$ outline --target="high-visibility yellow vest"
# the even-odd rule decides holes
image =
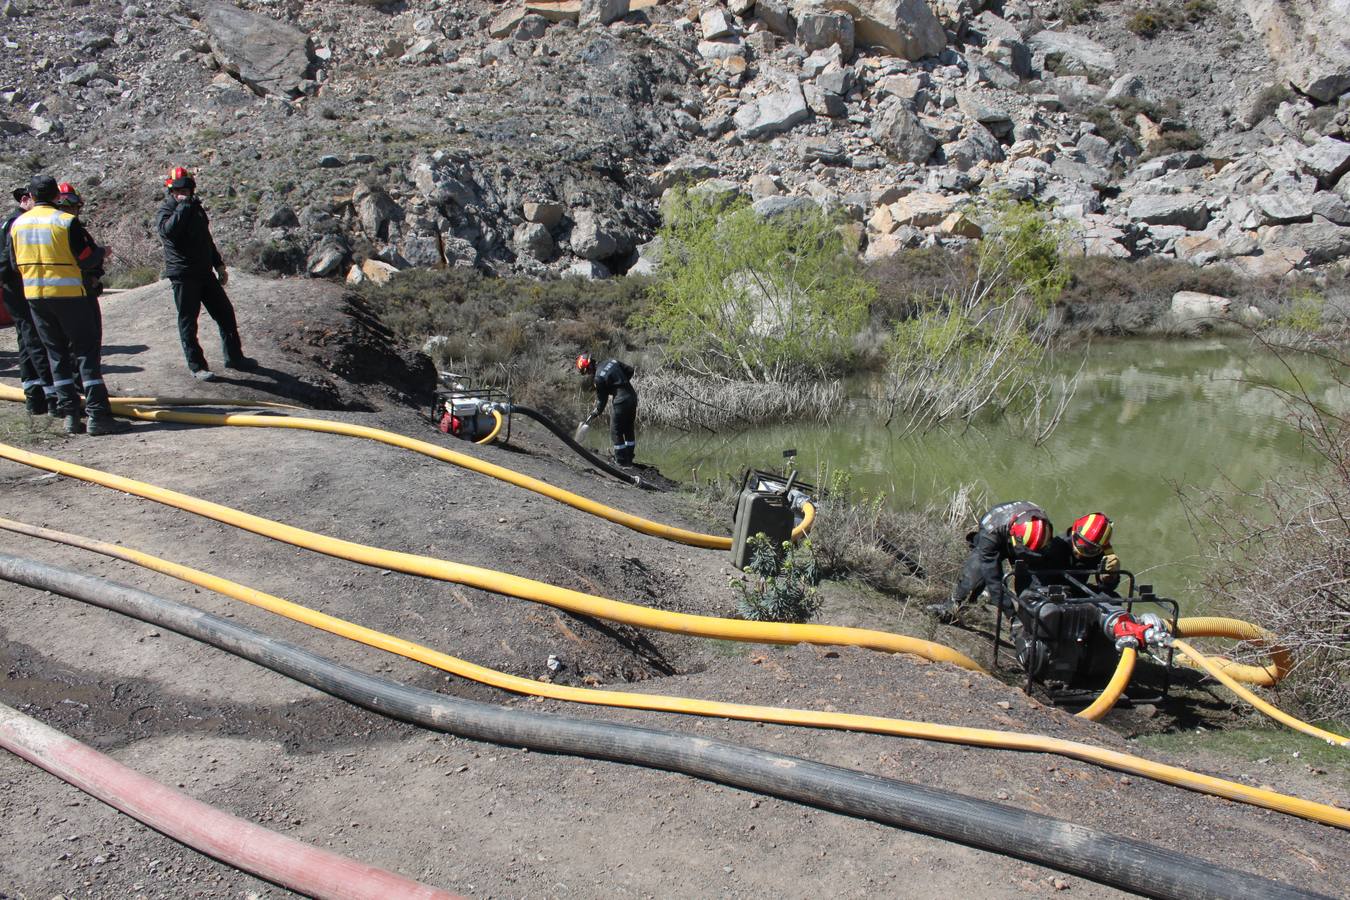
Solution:
[[[35,207],[16,218],[11,229],[13,260],[22,277],[25,296],[28,300],[53,298],[80,298],[85,296],[83,277],[75,255],[71,249],[69,235],[75,216],[44,204]]]

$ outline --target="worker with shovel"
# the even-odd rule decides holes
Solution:
[[[611,397],[613,401],[610,423],[610,430],[615,460],[619,466],[633,466],[635,451],[635,425],[638,402],[637,393],[630,382],[635,370],[625,363],[611,359],[598,366],[588,353],[583,353],[577,357],[575,365],[579,373],[592,376],[596,392],[596,407],[578,426],[576,436],[579,440],[588,429],[590,422],[602,414]]]

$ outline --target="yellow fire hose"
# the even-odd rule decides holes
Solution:
[[[114,397],[110,402],[113,413],[141,420],[210,426],[225,426],[299,429],[369,439],[408,450],[507,482],[558,501],[577,509],[645,534],[700,548],[730,550],[732,538],[700,533],[661,524],[617,510],[535,478],[423,441],[381,429],[316,418],[251,415],[247,414],[207,414],[144,408],[155,405],[182,405],[163,398],[144,405]],[[814,510],[807,504],[802,522],[794,529],[793,538],[798,539],[808,531],[814,519]],[[22,391],[0,384],[0,400],[24,401]],[[204,398],[195,402],[205,405],[216,402]]]
[[[588,704],[873,733],[999,749],[1052,753],[1223,798],[1255,805],[1350,830],[1350,811],[1202,774],[1078,742],[1021,733],[921,722],[885,717],[706,701],[689,698],[581,688],[540,682],[486,668],[412,642],[352,623],[219,577],[120,546],[0,518],[0,528],[85,549],[145,567],[338,636],[417,661],[470,680],[517,693]]]
[[[875,630],[836,626],[743,621],[655,610],[470,565],[377,548],[307,531],[163,488],[1,444],[0,457],[135,495],[309,550],[371,566],[447,581],[550,605],[571,612],[644,628],[704,637],[775,644],[849,645],[889,652],[905,652],[979,672],[985,671],[975,662],[957,650],[933,642]]]
[[[1242,620],[1220,617],[1185,617],[1177,622],[1177,637],[1189,638],[1198,637],[1220,637],[1256,643],[1265,646],[1271,660],[1269,667],[1235,663],[1220,657],[1209,657],[1209,661],[1238,681],[1265,687],[1274,686],[1286,676],[1292,666],[1292,656],[1287,649],[1274,644],[1273,636],[1262,627]]]
[[[1100,721],[1114,706],[1126,689],[1133,674],[1137,659],[1137,650],[1128,647],[1123,649],[1117,667],[1108,683],[1099,696],[1087,707],[1075,714],[1091,721]]]
[[[1180,638],[1176,638],[1173,642],[1177,649],[1190,658],[1194,663],[1264,714],[1296,730],[1343,748],[1350,748],[1350,739],[1322,729],[1300,720],[1284,712],[1256,695],[1237,682],[1223,666],[1216,664]]]
[[[494,421],[494,426],[490,433],[485,437],[479,440],[475,441],[475,444],[482,445],[489,444],[497,437],[503,426],[504,422],[504,418],[501,412],[495,408],[490,411]]]

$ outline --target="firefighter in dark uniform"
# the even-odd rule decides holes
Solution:
[[[967,535],[967,541],[972,548],[950,597],[946,602],[932,605],[927,610],[948,624],[959,621],[961,608],[977,599],[982,591],[988,591],[991,602],[1008,612],[1013,611],[1014,603],[1003,583],[1002,561],[1032,560],[1047,549],[1054,529],[1041,507],[1029,501],[1013,501],[996,506],[986,513],[976,530]]]
[[[74,381],[78,373],[85,393],[84,406],[89,418],[87,430],[90,435],[112,434],[127,430],[127,425],[112,418],[107,390],[101,372],[102,323],[98,301],[86,295],[85,267],[92,264],[97,248],[77,218],[53,206],[59,194],[57,183],[48,176],[34,176],[28,188],[35,205],[14,221],[9,234],[12,258],[19,271],[36,327],[50,361],[59,414],[64,417],[66,433],[75,434],[85,431],[79,394]]]
[[[28,413],[33,415],[56,414],[57,405],[56,392],[52,384],[50,362],[35,325],[31,310],[26,298],[20,273],[12,258],[9,237],[12,223],[34,205],[27,187],[13,190],[14,201],[19,204],[0,224],[0,300],[14,321],[18,346],[20,376]]]
[[[635,425],[638,402],[638,396],[631,382],[634,371],[632,367],[613,358],[598,366],[588,353],[583,353],[576,359],[576,368],[581,374],[593,376],[596,395],[596,407],[581,424],[587,425],[602,413],[612,396],[612,410],[610,418],[610,432],[616,464],[623,466],[633,466],[635,452]]]
[[[225,367],[240,370],[257,369],[256,361],[244,355],[234,309],[224,288],[228,281],[228,271],[211,235],[208,215],[195,193],[196,181],[183,167],[175,167],[166,181],[167,195],[157,214],[157,229],[163,245],[166,275],[172,282],[180,339],[189,370],[197,380],[212,381],[216,377],[209,367],[198,338],[198,319],[203,306],[217,325],[221,336]]]

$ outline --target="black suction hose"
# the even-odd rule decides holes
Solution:
[[[597,468],[613,476],[626,483],[653,490],[655,486],[643,481],[640,476],[628,473],[606,461],[575,440],[572,436],[541,412],[529,407],[518,404],[510,404],[509,412],[517,413],[532,419],[544,426],[570,448]]]
[[[1321,896],[1247,873],[1224,868],[1184,854],[1046,816],[945,791],[725,742],[653,729],[511,709],[454,698],[369,675],[203,611],[106,580],[0,553],[0,579],[56,593],[145,621],[217,647],[374,712],[461,737],[539,751],[588,757],[676,772],[928,834],[1050,867],[1140,894],[1172,898],[1288,898]]]

